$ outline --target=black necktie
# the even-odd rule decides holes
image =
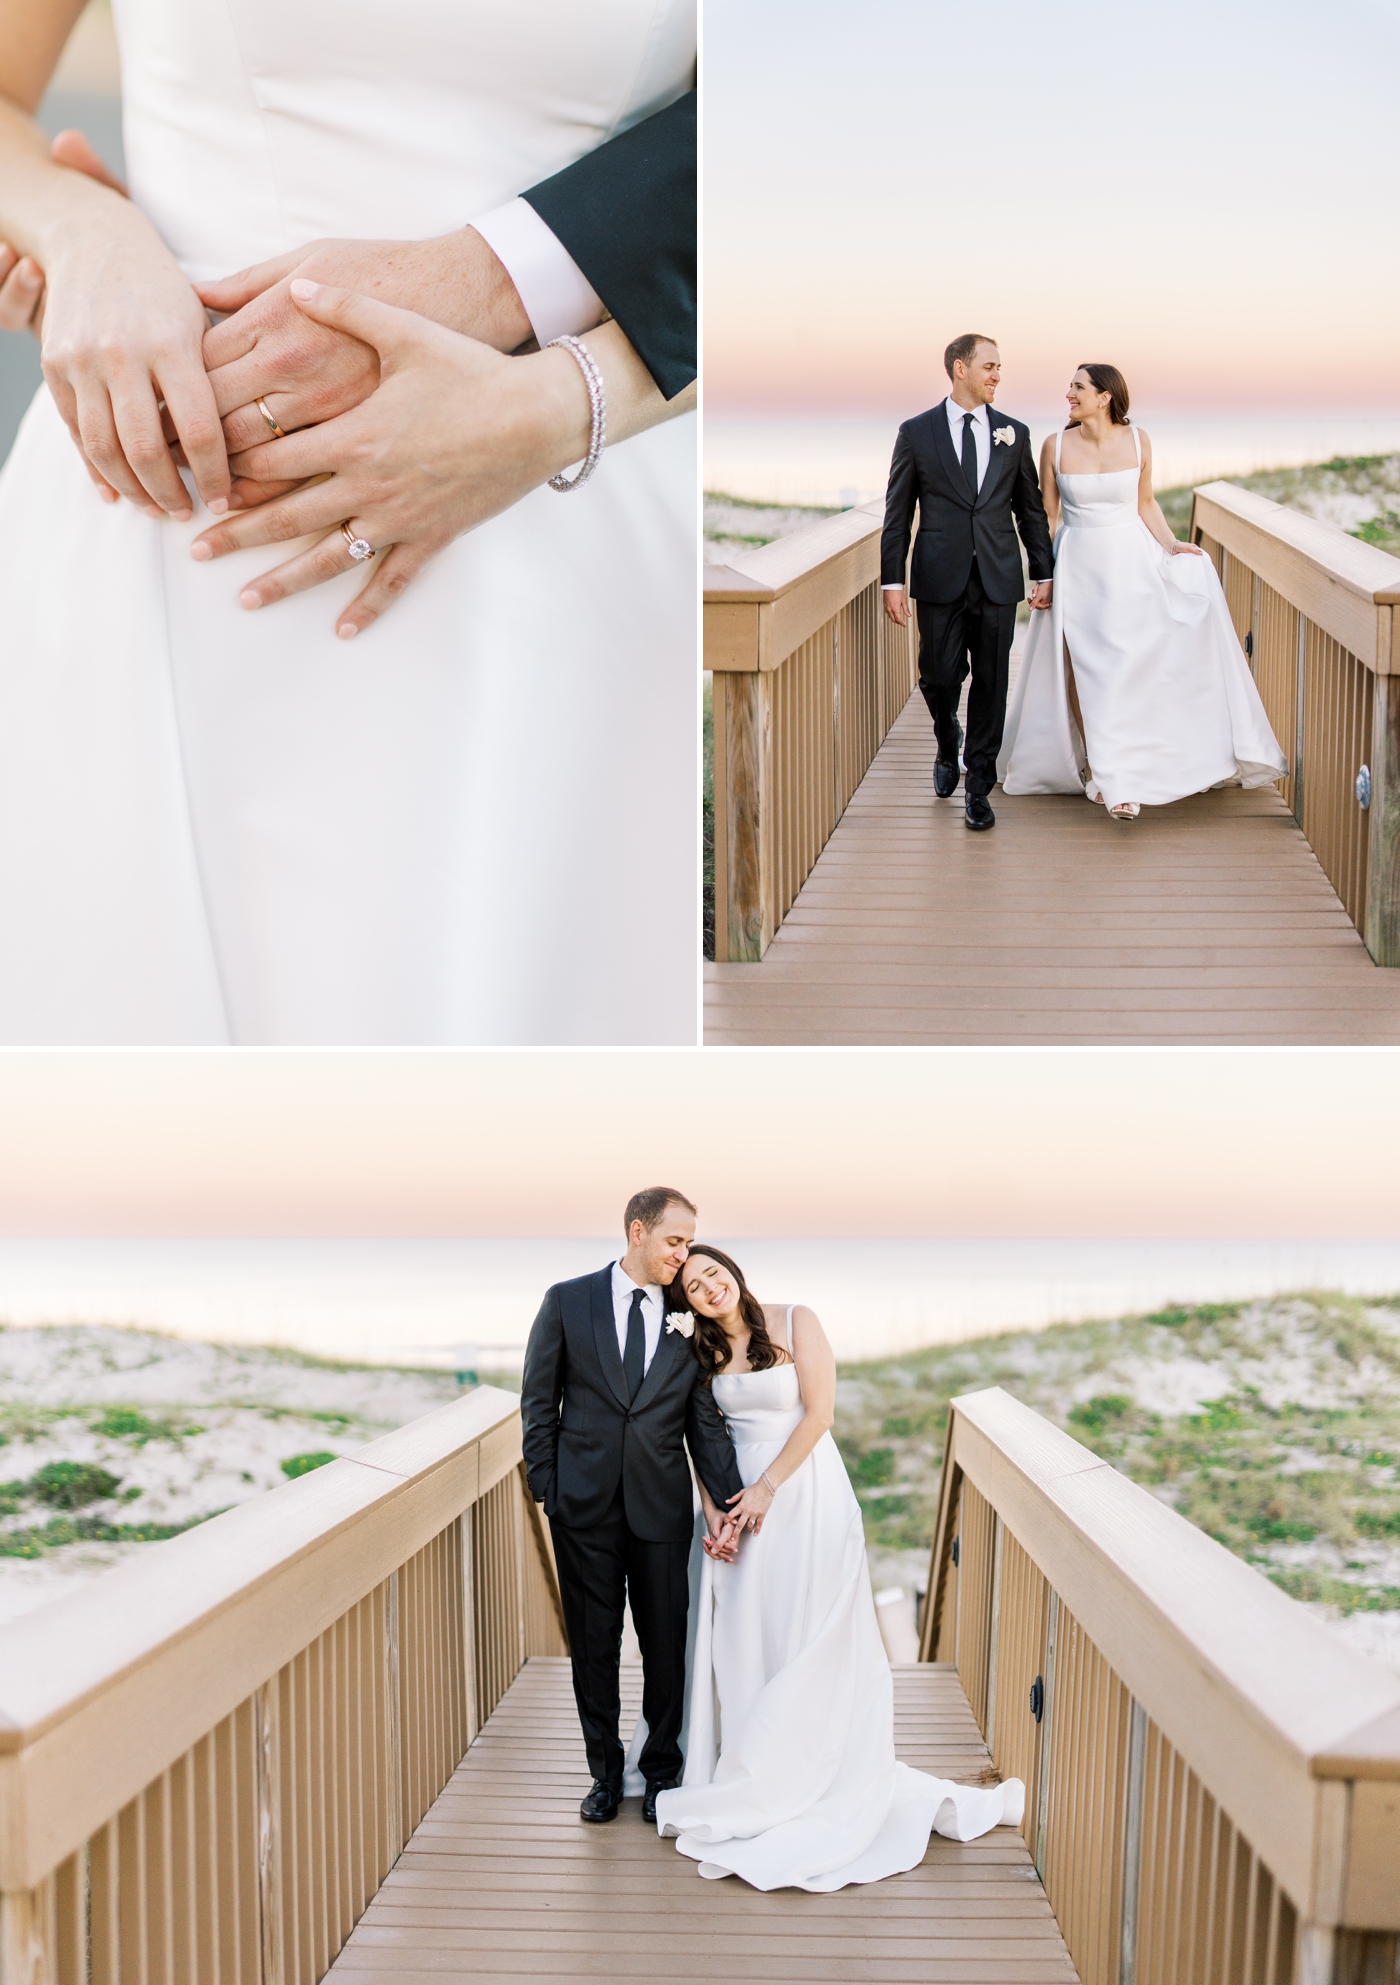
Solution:
[[[978,491],[978,471],[976,443],[973,428],[973,414],[968,412],[963,415],[963,430],[961,452],[961,464],[970,493],[975,501]]]
[[[645,1329],[643,1317],[644,1290],[634,1288],[628,1319],[623,1363],[629,1403],[634,1399],[642,1383],[645,1363]]]

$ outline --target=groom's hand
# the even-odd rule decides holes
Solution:
[[[1047,609],[1052,605],[1053,580],[1044,580],[1033,583],[1029,603],[1031,610]]]
[[[717,1510],[707,1520],[707,1534],[702,1541],[702,1548],[709,1557],[721,1562],[732,1562],[737,1555],[739,1536],[738,1528],[727,1515]]]
[[[286,434],[332,419],[360,405],[380,383],[378,352],[341,329],[314,322],[290,299],[289,283],[295,277],[347,289],[415,313],[506,353],[531,339],[531,327],[510,277],[482,236],[469,227],[431,241],[320,241],[217,282],[195,286],[201,301],[213,311],[231,313],[205,336],[203,354],[231,455],[267,442],[271,430],[255,403],[260,397]],[[261,502],[291,485],[262,486],[245,481],[235,486],[235,505]]]
[[[883,596],[885,613],[890,620],[901,627],[907,627],[910,617],[908,600],[904,590],[892,588],[884,589]]]

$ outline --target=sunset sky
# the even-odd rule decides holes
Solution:
[[[996,336],[1006,365],[1000,404],[1030,414],[1055,405],[1076,363],[1109,359],[1128,374],[1136,399],[1163,412],[1400,412],[1399,266],[1392,249],[1400,11],[1388,0],[1349,0],[1325,10],[1299,0],[1184,0],[1174,8],[1085,0],[1073,8],[1019,0],[990,9],[918,1],[706,0],[705,295],[707,408],[715,414],[905,412],[942,395],[941,348],[964,329]]]
[[[617,1232],[626,1196],[643,1183],[672,1183],[697,1199],[708,1231],[736,1236],[1400,1238],[1391,1129],[1400,1116],[1400,1058],[1331,1051],[885,1054],[877,1051],[304,1054],[243,1051],[237,1055],[55,1054],[0,1057],[0,1235],[600,1236]]]

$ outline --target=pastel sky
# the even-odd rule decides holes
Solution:
[[[1391,0],[1182,0],[1170,7],[1117,0],[1006,0],[995,8],[910,0],[706,0],[704,200],[706,404],[713,413],[906,412],[942,394],[941,349],[956,333],[979,329],[999,339],[1006,367],[1000,404],[1030,413],[1056,406],[1072,367],[1088,359],[1119,364],[1139,401],[1169,412],[1400,412],[1400,265],[1393,251],[1400,13]]]
[[[707,1230],[728,1235],[1085,1238],[1400,1238],[1392,1127],[1400,1118],[1400,1057],[1347,1051],[902,1053],[791,1050],[753,1052],[68,1054],[0,1055],[0,1235],[600,1236],[617,1232],[625,1198],[643,1183],[673,1183],[698,1201]]]

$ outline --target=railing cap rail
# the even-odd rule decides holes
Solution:
[[[1159,1639],[1174,1643],[1247,1720],[1262,1724],[1315,1778],[1360,1776],[1400,1780],[1400,1677],[1341,1642],[1321,1621],[1164,1503],[998,1386],[953,1399],[950,1410],[992,1444],[1029,1485],[1050,1501],[1095,1559],[1135,1590],[1156,1616]],[[1122,1644],[1114,1645],[1114,1621],[1077,1612],[1078,1594],[1065,1592],[1067,1603],[1151,1716],[1170,1726],[1170,1705],[1154,1685],[1167,1670],[1121,1621]],[[1058,1590],[1067,1568],[1050,1564],[1036,1551],[1042,1571]]]
[[[1348,591],[1376,605],[1400,604],[1400,559],[1329,524],[1229,482],[1220,480],[1197,486],[1193,493],[1242,520],[1286,541],[1320,573]]]
[[[884,506],[878,499],[820,519],[770,543],[730,555],[726,566],[704,568],[704,597],[706,604],[765,603],[776,601],[856,545],[881,532]]]
[[[292,1566],[326,1540],[445,1464],[519,1413],[519,1396],[496,1387],[482,1386],[344,1457],[208,1520],[110,1569],[90,1583],[0,1627],[0,1755],[21,1751],[103,1692]]]

